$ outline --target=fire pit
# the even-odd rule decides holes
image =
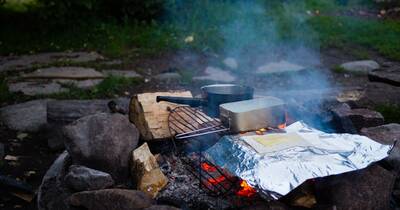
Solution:
[[[387,156],[390,146],[384,146],[367,139],[363,139],[365,146],[371,146],[370,150],[357,144],[362,144],[357,137],[346,136],[347,140],[354,141],[356,146],[340,150],[335,147],[337,151],[331,151],[332,155],[344,154],[346,149],[355,153],[354,158],[349,158],[351,166],[343,166],[335,162],[326,167],[333,167],[324,173],[319,167],[325,167],[325,164],[315,162],[308,166],[304,165],[313,175],[306,173],[301,177],[301,166],[294,165],[293,171],[282,171],[280,175],[271,172],[271,167],[267,163],[263,164],[263,151],[259,151],[251,141],[243,141],[242,137],[254,135],[262,137],[266,132],[270,138],[275,135],[280,137],[297,136],[293,134],[286,134],[286,132],[300,132],[298,139],[304,140],[301,133],[314,133],[319,136],[323,135],[341,143],[342,136],[320,133],[304,124],[298,122],[286,128],[286,123],[281,123],[275,128],[263,128],[249,132],[243,132],[231,136],[226,134],[230,132],[219,119],[209,117],[198,109],[185,106],[170,110],[169,125],[171,133],[175,136],[173,140],[180,162],[185,167],[197,184],[198,190],[210,197],[224,200],[225,204],[237,207],[245,206],[256,201],[263,203],[263,199],[270,200],[280,198],[308,179],[341,173],[366,167],[369,163],[377,161]],[[304,147],[308,150],[325,154],[329,157],[331,148],[323,147],[311,149],[312,143],[306,145],[302,143],[294,145],[300,148]],[[287,157],[295,153],[301,155],[303,151],[287,151]],[[356,160],[359,155],[368,158],[360,162]],[[262,166],[269,167],[269,175],[265,174]],[[291,165],[282,161],[281,166],[287,168]],[[286,180],[289,187],[279,187]],[[266,161],[273,163],[272,154]],[[312,158],[313,154],[307,153],[307,157]],[[281,176],[277,179],[270,176]],[[283,155],[284,152],[275,155]],[[251,180],[250,184],[245,180]],[[285,147],[278,150],[285,150]],[[327,161],[334,161],[328,158]],[[317,174],[316,170],[321,170]]]

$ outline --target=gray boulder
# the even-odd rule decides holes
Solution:
[[[69,190],[64,183],[64,177],[70,161],[70,157],[65,150],[54,162],[44,176],[41,184],[38,190],[37,197],[37,205],[39,210],[71,210],[71,209],[66,199],[72,194]]]
[[[358,61],[354,61],[341,64],[340,67],[344,69],[345,71],[358,74],[362,74],[366,75],[370,72],[374,70],[376,70],[380,68],[380,66],[376,61],[370,60],[362,60]]]
[[[49,102],[47,106],[47,119],[49,123],[65,125],[85,116],[92,115],[98,113],[109,113],[109,109],[107,105],[110,100],[55,100]],[[114,101],[127,113],[128,108],[129,100],[128,98],[119,98]]]
[[[63,131],[65,144],[67,150],[71,156],[74,164],[83,165],[95,169],[110,173],[116,182],[124,181],[128,178],[129,172],[129,161],[131,151],[136,148],[139,138],[139,133],[135,126],[129,122],[128,117],[120,114],[112,114],[100,113],[93,115],[87,116],[80,119],[69,125],[65,126]]]
[[[396,124],[392,123],[393,124],[388,124],[380,126],[361,129],[361,135],[364,135],[380,143],[388,145],[394,144],[394,142],[400,140],[400,124]],[[397,142],[396,146],[394,147],[389,156],[389,157],[385,159],[397,172],[400,172],[400,142]]]
[[[75,165],[71,165],[68,173],[65,177],[65,180],[66,184],[74,190],[80,192],[80,191],[95,190],[104,189],[113,186],[114,182],[110,174],[83,166]]]
[[[47,110],[47,119],[49,123],[46,130],[48,134],[47,136],[48,146],[53,150],[59,150],[64,149],[64,137],[62,134],[62,127],[82,117],[98,113],[109,113],[110,111],[108,105],[111,100],[109,100],[55,100],[48,103]],[[128,109],[129,99],[127,98],[112,99],[118,107],[126,113],[128,113]]]
[[[318,203],[323,204],[331,204],[335,205],[337,210],[346,209],[382,209],[380,210],[390,209],[390,201],[393,188],[396,177],[395,175],[383,168],[377,165],[372,165],[365,169],[353,172],[317,179],[315,184],[316,188],[315,194],[317,198]]]
[[[0,109],[0,118],[3,122],[9,129],[27,132],[37,132],[47,124],[47,104],[49,100],[35,100],[19,104],[7,106]]]
[[[153,200],[148,195],[143,192],[134,190],[118,189],[104,189],[102,190],[90,191],[86,191],[73,194],[69,199],[70,204],[74,206],[84,207],[89,210],[137,210],[149,207],[153,204]]]

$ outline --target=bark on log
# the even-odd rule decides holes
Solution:
[[[156,102],[156,96],[171,96],[188,97],[192,97],[191,91],[181,91],[177,92],[163,92],[147,93],[139,94],[135,96],[131,99],[129,111],[129,118],[131,122],[135,124],[144,140],[147,141],[170,138],[171,136],[170,132],[168,128],[168,116],[169,114],[168,107],[172,109],[180,105],[176,104],[167,102]]]

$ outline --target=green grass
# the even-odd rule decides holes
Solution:
[[[333,72],[338,73],[343,73],[347,71],[342,67],[339,65],[335,66],[332,70]]]
[[[375,108],[375,109],[383,115],[385,120],[385,123],[400,123],[400,107],[399,105],[395,105],[385,104],[384,105],[380,105]]]
[[[375,20],[352,17],[343,17],[319,16],[310,20],[310,23],[318,33],[323,47],[330,47],[332,46],[345,48],[352,44],[356,44],[373,49],[385,56],[392,59],[400,60],[400,22],[392,20]]]
[[[150,23],[144,23],[131,20],[120,21],[90,18],[84,19],[70,20],[69,23],[45,22],[37,17],[37,12],[33,6],[28,10],[19,8],[17,0],[9,0],[8,6],[0,9],[0,54],[18,53],[16,54],[52,51],[97,51],[111,57],[116,57],[142,55],[151,55],[166,51],[172,51],[184,49],[222,53],[229,53],[238,49],[252,49],[259,44],[272,48],[278,47],[283,43],[289,45],[298,43],[315,48],[339,47],[348,50],[349,46],[359,45],[366,48],[375,50],[383,55],[396,60],[400,60],[400,21],[362,19],[354,17],[324,16],[316,16],[312,17],[306,14],[307,10],[314,11],[318,10],[323,14],[333,14],[338,11],[345,10],[363,0],[350,0],[349,6],[338,5],[335,0],[319,0],[289,1],[285,3],[278,1],[254,0],[266,11],[260,14],[257,6],[241,1],[219,1],[215,0],[191,1],[179,4],[172,0],[168,7],[168,15]],[[353,50],[357,57],[364,58],[370,57],[368,53],[358,50]],[[194,42],[184,43],[185,36],[194,36]],[[34,0],[22,0],[32,6]],[[237,10],[245,6],[247,10]],[[241,34],[235,37],[231,34]]]

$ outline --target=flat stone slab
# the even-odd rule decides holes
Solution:
[[[100,72],[96,71],[96,70],[91,68],[75,67],[52,67],[48,68],[38,69],[36,71],[22,75],[22,78],[31,79],[100,79],[104,78],[104,75]]]
[[[237,63],[236,59],[229,57],[227,58],[222,61],[225,66],[231,69],[237,69],[238,67],[238,61]]]
[[[9,90],[11,92],[17,93],[18,92],[22,92],[23,94],[32,96],[39,95],[45,95],[64,92],[68,91],[68,89],[64,88],[59,84],[53,81],[44,82],[42,81],[27,81],[29,82],[24,82],[12,83],[8,84]]]
[[[315,194],[318,201],[324,204],[331,204],[337,207],[329,209],[390,209],[390,203],[393,187],[396,179],[396,175],[376,164],[374,164],[364,169],[352,172],[331,176],[316,179],[315,184]]]
[[[305,67],[286,61],[280,61],[278,62],[271,62],[257,68],[256,73],[259,74],[270,74],[279,73],[298,72],[306,69]]]
[[[63,52],[56,52],[54,53],[42,53],[33,55],[13,56],[7,57],[3,57],[0,61],[0,72],[7,71],[28,69],[33,67],[36,65],[43,65],[50,64],[56,62],[73,62],[77,63],[95,61],[104,59],[104,57],[99,54],[95,52],[73,52],[69,53]]]
[[[391,145],[395,143],[396,141],[400,140],[400,124],[390,123],[392,124],[388,124],[375,127],[365,128],[361,129],[361,135],[364,135],[382,144]],[[398,142],[390,153],[389,157],[385,159],[385,160],[389,162],[397,172],[400,172],[400,146],[399,142]]]
[[[204,72],[206,74],[205,76],[201,76],[193,77],[193,80],[208,81],[228,82],[233,82],[237,79],[228,71],[226,71],[216,67],[207,67]]]
[[[337,107],[332,109],[335,119],[338,123],[339,127],[337,128],[342,130],[342,132],[355,133],[361,130],[362,128],[378,126],[384,124],[384,117],[378,112],[372,110],[360,108],[361,109],[352,109],[346,104],[342,104]]]
[[[158,80],[169,81],[179,81],[182,77],[179,73],[173,72],[169,72],[165,73],[162,73],[154,76],[154,79]]]
[[[370,72],[374,70],[376,70],[380,68],[380,66],[376,61],[370,60],[361,60],[359,61],[354,61],[341,64],[340,67],[344,69],[344,70],[348,72],[360,74],[364,74],[366,75]]]
[[[57,80],[52,80],[60,84],[69,85],[73,85],[79,88],[84,89],[90,89],[99,84],[104,80],[102,79],[93,79],[81,80],[77,80],[59,79],[55,79]]]
[[[371,82],[380,82],[396,86],[400,86],[400,66],[396,67],[383,70],[369,72],[368,77]]]
[[[35,132],[44,127],[47,123],[47,102],[50,100],[35,100],[19,104],[6,106],[0,109],[0,119],[9,129],[27,132]]]
[[[102,72],[104,75],[111,76],[118,76],[128,78],[142,78],[142,76],[135,71],[129,70],[105,70]]]

